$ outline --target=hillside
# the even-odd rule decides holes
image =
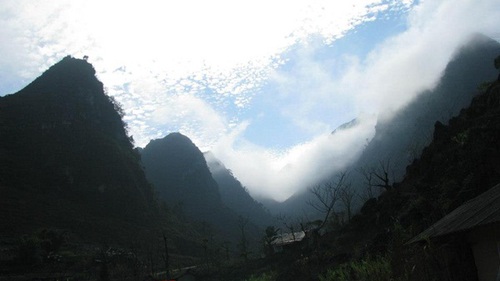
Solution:
[[[471,247],[471,242],[465,232],[432,240],[425,237],[418,243],[408,243],[416,236],[462,204],[495,186],[500,182],[500,147],[498,141],[500,137],[500,80],[485,84],[479,93],[475,95],[470,104],[447,122],[436,121],[429,145],[424,148],[420,156],[408,166],[403,180],[392,184],[390,188],[365,202],[358,213],[348,221],[330,220],[323,235],[313,242],[314,247],[280,256],[280,261],[269,258],[264,270],[276,280],[289,280],[293,279],[334,281],[339,280],[419,280],[478,280],[475,262]],[[493,59],[484,66],[492,68]]]
[[[11,226],[0,230],[1,236],[33,231],[39,227],[69,228],[87,238],[96,239],[102,235],[117,232],[111,228],[129,224],[147,226],[158,212],[153,190],[145,178],[139,163],[139,155],[134,151],[124,128],[118,105],[104,93],[103,85],[95,77],[95,69],[85,61],[67,57],[45,72],[33,82],[17,93],[0,98],[0,167],[1,209],[3,224]],[[116,219],[117,224],[108,222]]]
[[[373,196],[368,194],[378,194],[382,189],[375,185],[384,185],[381,180],[375,179],[374,174],[382,174],[387,171],[387,178],[391,184],[402,180],[408,165],[421,154],[423,148],[431,142],[435,121],[446,124],[450,118],[459,114],[460,110],[468,106],[472,100],[478,93],[478,88],[483,82],[494,80],[499,73],[491,66],[493,60],[500,52],[500,43],[477,33],[467,43],[460,47],[447,65],[435,87],[422,92],[408,105],[396,112],[381,114],[377,123],[375,135],[356,162],[346,169],[349,174],[349,181],[362,197]],[[309,211],[310,207],[306,203],[310,198],[310,192],[305,192],[293,196],[279,206],[269,205],[270,210],[282,210],[301,215],[304,209]],[[372,190],[368,193],[366,185],[372,185]],[[352,126],[352,121],[343,126]],[[371,176],[371,182],[366,178]]]
[[[466,250],[466,241],[456,240],[449,240],[440,247],[433,248],[433,245],[421,246],[417,244],[407,245],[405,243],[438,220],[468,200],[477,196],[500,182],[500,171],[497,166],[500,161],[500,147],[498,143],[500,128],[500,81],[496,81],[483,93],[474,98],[470,106],[460,112],[458,116],[450,119],[448,126],[436,121],[432,142],[423,150],[422,155],[409,166],[404,181],[395,184],[394,189],[366,202],[357,216],[333,236],[331,247],[336,247],[338,255],[342,253],[357,259],[367,254],[374,255],[384,255],[391,259],[393,274],[400,277],[413,268],[414,273],[411,280],[428,280],[432,276],[441,280],[471,280],[475,275],[474,266],[470,266],[472,258],[471,253]],[[453,256],[461,255],[460,262],[453,261]],[[451,266],[450,271],[438,271],[445,266]],[[444,248],[453,253],[451,256],[443,254]],[[440,255],[442,259],[433,259],[431,255]]]
[[[255,224],[251,222],[251,218],[239,215],[225,205],[221,198],[218,185],[210,172],[203,154],[189,138],[179,133],[172,133],[161,139],[153,140],[141,151],[142,159],[147,178],[154,186],[159,195],[176,214],[201,224],[199,231],[204,235],[215,236],[219,242],[231,242],[233,249],[239,243],[242,236],[241,225],[245,221],[244,231],[248,239],[255,247],[255,240],[260,238],[260,230]]]
[[[478,94],[478,87],[484,82],[493,80],[497,75],[496,70],[491,66],[494,59],[500,52],[500,43],[477,33],[464,46],[460,47],[446,67],[440,79],[435,88],[424,91],[414,100],[404,108],[389,117],[380,116],[376,128],[376,134],[354,166],[356,168],[372,169],[380,166],[380,162],[388,163],[392,181],[401,181],[405,173],[405,169],[414,159],[419,157],[424,147],[431,142],[434,129],[434,123],[438,121],[444,124],[451,118],[459,114],[460,110],[470,105],[471,100]]]
[[[231,171],[225,167],[223,163],[219,160],[211,153],[207,151],[204,155],[211,173],[219,188],[219,192],[223,203],[242,217],[247,217],[254,223],[264,228],[270,225],[273,225],[274,221],[271,215],[263,206],[263,205],[252,198],[246,189],[237,178],[235,178]]]
[[[202,237],[184,221],[176,217],[164,204],[159,201],[140,164],[140,155],[134,149],[121,116],[122,112],[119,105],[105,93],[103,85],[95,76],[95,69],[84,60],[76,59],[68,56],[47,70],[39,77],[19,92],[0,98],[0,280],[30,280],[34,278],[53,278],[70,275],[77,280],[96,280],[100,274],[106,274],[120,280],[125,276],[145,276],[145,271],[153,272],[160,267],[161,253],[157,250],[165,247],[163,236],[168,240],[172,264],[192,264],[202,253]],[[141,263],[148,256],[148,267]]]

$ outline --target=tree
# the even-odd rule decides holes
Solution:
[[[238,226],[241,232],[241,236],[240,243],[238,244],[240,252],[240,256],[244,258],[245,263],[248,259],[249,251],[249,243],[247,238],[245,229],[247,224],[248,224],[249,220],[248,218],[244,218],[240,215],[238,218]]]
[[[366,189],[361,196],[360,194],[362,200],[366,201],[372,198],[374,198],[374,193],[373,189],[374,185],[374,179],[373,175],[370,171],[370,170],[364,167],[360,167],[357,171],[362,175],[364,179],[363,183],[366,188]]]
[[[497,70],[500,70],[500,55],[496,57],[494,61],[494,65]],[[500,81],[500,72],[499,75],[497,79],[497,81]]]
[[[267,256],[269,256],[273,254],[274,252],[272,244],[276,239],[279,231],[280,231],[280,229],[273,226],[268,226],[265,230],[265,235],[263,240],[264,244],[264,251]]]
[[[341,172],[335,176],[332,180],[326,183],[318,185],[310,189],[310,192],[314,195],[314,199],[307,202],[309,205],[319,212],[323,214],[323,219],[321,224],[317,228],[317,231],[324,227],[333,213],[335,205],[340,198],[341,191],[346,185],[347,172]]]
[[[283,225],[292,236],[292,237],[295,241],[295,232],[296,228],[294,222],[290,218],[283,214],[281,214],[277,216],[277,220],[282,222]]]
[[[165,252],[163,258],[164,258],[166,274],[167,278],[167,280],[170,280],[170,273],[169,258],[169,254],[168,247],[167,238],[165,234],[166,233],[163,233],[164,249]]]
[[[373,198],[373,188],[376,187],[388,191],[393,189],[394,181],[394,175],[390,175],[391,169],[391,163],[389,158],[385,161],[379,161],[379,166],[375,167],[366,168],[362,168],[358,171],[364,176],[365,182],[364,182],[368,189],[368,194],[369,198]]]
[[[343,186],[340,187],[339,198],[343,205],[347,214],[347,221],[349,222],[352,217],[352,211],[353,201],[357,193],[352,187],[352,185],[350,182],[346,182]]]

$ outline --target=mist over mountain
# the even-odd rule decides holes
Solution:
[[[153,189],[146,179],[139,163],[139,155],[135,152],[124,127],[119,106],[105,94],[102,83],[96,79],[94,68],[84,60],[76,59],[68,56],[47,70],[39,77],[19,92],[0,98],[0,219],[4,227],[0,227],[0,235],[10,236],[22,233],[30,233],[41,227],[66,229],[88,240],[95,241],[99,239],[110,241],[122,240],[131,235],[138,235],[138,227],[151,226],[154,219],[158,217],[158,208]]]
[[[376,133],[357,162],[354,167],[378,167],[381,161],[389,164],[390,173],[393,181],[400,181],[405,173],[405,169],[412,161],[420,156],[422,149],[431,142],[435,122],[447,123],[449,119],[457,115],[464,108],[468,106],[472,100],[479,92],[478,88],[482,83],[495,79],[497,72],[492,66],[492,62],[500,51],[500,43],[480,34],[475,34],[468,43],[458,49],[455,55],[448,64],[435,88],[423,92],[414,100],[404,108],[395,113],[381,114],[379,121],[376,126]]]
[[[218,185],[221,198],[224,204],[241,216],[250,218],[252,222],[262,227],[270,226],[274,223],[273,219],[270,213],[265,209],[263,205],[250,196],[247,190],[238,179],[236,179],[230,170],[225,167],[223,163],[214,156],[211,152],[204,153],[204,155],[211,173]]]
[[[347,171],[351,185],[357,190],[360,196],[366,191],[367,179],[363,172],[372,172],[378,170],[381,174],[385,168],[391,184],[402,179],[407,166],[415,159],[419,157],[422,149],[431,142],[435,121],[445,123],[452,117],[457,115],[461,109],[469,105],[471,101],[478,92],[478,87],[483,83],[493,79],[499,74],[492,66],[492,62],[500,51],[499,43],[483,35],[475,34],[468,43],[458,49],[448,64],[436,86],[419,94],[415,99],[406,106],[396,112],[387,112],[379,114],[375,135],[369,142],[357,161],[345,170],[336,172]],[[305,191],[296,194],[281,204],[271,200],[262,201],[268,209],[274,212],[284,212],[300,216],[306,213],[315,213],[307,203],[312,198],[310,192]],[[356,118],[334,130],[344,130],[356,125]],[[372,185],[382,185],[381,179],[372,178]],[[377,193],[383,190],[373,187],[373,192]]]

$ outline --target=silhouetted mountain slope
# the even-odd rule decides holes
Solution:
[[[252,198],[246,189],[233,175],[231,171],[226,168],[221,161],[219,161],[212,153],[208,152],[204,154],[204,155],[211,173],[218,185],[221,198],[224,204],[241,216],[250,218],[250,220],[261,227],[265,227],[273,224],[273,219],[271,215],[263,206],[263,205]]]
[[[217,183],[212,177],[202,153],[192,142],[189,138],[179,133],[171,133],[162,139],[152,140],[142,151],[142,162],[145,168],[147,177],[150,182],[154,184],[160,196],[164,199],[171,205],[178,205],[186,215],[202,219],[206,219],[209,214],[209,210],[222,207],[222,202],[219,195]]]
[[[423,92],[405,107],[385,118],[383,113],[377,122],[375,135],[356,162],[347,169],[352,186],[362,193],[366,186],[367,179],[358,171],[362,169],[366,171],[381,170],[384,165],[391,184],[398,181],[402,180],[406,168],[414,159],[418,158],[423,148],[431,142],[435,121],[446,123],[448,119],[458,114],[462,108],[468,106],[473,98],[478,92],[478,86],[484,82],[494,79],[498,74],[492,66],[492,61],[500,52],[500,44],[493,40],[477,33],[468,42],[458,49],[448,64],[435,88]],[[298,215],[311,208],[305,203],[311,196],[306,192],[297,195],[282,203],[281,209]],[[383,184],[378,180],[372,175],[372,184]],[[382,189],[374,187],[374,192],[378,193]],[[352,121],[340,127],[347,126],[352,126]]]
[[[153,190],[147,181],[139,163],[139,156],[133,149],[124,127],[117,104],[105,94],[102,83],[96,79],[93,67],[84,60],[67,57],[46,71],[37,79],[17,93],[0,98],[0,209],[2,220],[10,227],[0,227],[0,232],[5,235],[30,232],[40,227],[51,227],[68,229],[87,238],[100,239],[104,236],[109,237],[121,232],[124,237],[132,233],[131,228],[151,225],[158,212]],[[118,240],[123,237],[114,237]]]
[[[172,133],[161,139],[153,140],[142,150],[142,160],[148,180],[154,185],[162,199],[178,213],[186,215],[190,220],[208,223],[223,240],[237,242],[242,236],[238,225],[240,220],[237,214],[231,210],[222,202],[217,183],[210,172],[203,154],[189,138],[179,133]],[[249,239],[254,239],[260,235],[256,226],[250,223],[246,226],[246,234]]]
[[[352,254],[360,249],[372,255],[385,254],[394,260],[392,266],[394,271],[400,273],[406,268],[412,268],[412,280],[428,280],[430,276],[443,280],[469,280],[466,274],[476,275],[473,267],[471,272],[466,260],[471,258],[470,248],[466,248],[467,241],[459,238],[443,240],[438,248],[431,243],[428,248],[421,245],[403,245],[407,241],[462,204],[487,190],[500,182],[500,146],[498,141],[500,137],[500,81],[496,81],[486,92],[475,97],[469,107],[461,111],[458,116],[449,120],[449,126],[436,121],[432,142],[423,151],[421,157],[408,166],[406,175],[401,183],[396,184],[394,189],[383,193],[378,198],[374,198],[365,203],[358,215],[338,233],[333,247],[340,253]],[[440,255],[440,259],[433,258],[436,253]],[[448,266],[448,270],[442,271],[443,266]],[[445,256],[444,251],[449,251]]]
[[[393,181],[400,181],[405,173],[406,166],[419,156],[423,148],[431,142],[435,121],[445,123],[452,117],[457,115],[461,109],[469,105],[472,99],[478,92],[477,88],[481,83],[495,78],[497,74],[495,70],[491,65],[493,60],[500,51],[500,43],[482,35],[476,34],[470,41],[458,50],[445,69],[439,82],[434,89],[425,91],[415,98],[412,102],[388,119],[381,118],[376,126],[376,133],[357,162],[354,166],[358,168],[364,167],[369,169],[380,165],[380,161],[388,163],[390,175]]]

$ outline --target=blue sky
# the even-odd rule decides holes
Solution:
[[[178,131],[190,137],[200,149],[212,151],[245,184],[252,194],[282,200],[294,193],[315,184],[317,180],[343,168],[355,159],[373,134],[377,114],[402,107],[422,90],[432,88],[456,48],[465,42],[472,32],[480,32],[499,40],[500,8],[496,0],[456,0],[422,1],[405,0],[313,1],[233,1],[223,0],[157,1],[153,0],[107,1],[88,0],[74,1],[56,0],[52,1],[4,0],[0,5],[0,95],[16,92],[66,55],[78,57],[88,56],[106,90],[122,104],[126,114],[125,119],[138,146],[145,146],[150,139],[163,137],[170,132]],[[335,136],[330,135],[335,127],[358,117],[362,122],[356,127]]]

